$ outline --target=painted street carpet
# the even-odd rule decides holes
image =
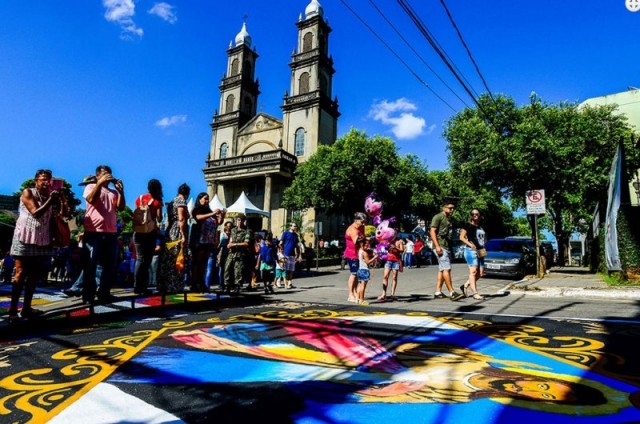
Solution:
[[[213,422],[222,423],[255,420],[286,423],[483,423],[550,422],[619,423],[640,422],[638,371],[622,354],[607,352],[608,335],[629,337],[637,339],[637,330],[597,323],[567,322],[545,328],[529,322],[495,322],[416,313],[397,314],[362,310],[281,309],[270,311],[150,323],[147,328],[101,329],[89,338],[81,333],[52,336],[47,340],[26,340],[0,345],[0,416],[3,422],[98,423],[128,422],[147,423]]]

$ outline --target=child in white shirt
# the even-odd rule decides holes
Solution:
[[[284,280],[286,282],[286,262],[287,258],[284,254],[283,249],[283,244],[278,244],[277,256],[275,268],[275,284],[276,288],[285,288]]]
[[[357,304],[364,305],[368,305],[368,302],[364,300],[365,290],[370,277],[370,273],[369,266],[375,263],[377,259],[377,254],[374,254],[371,248],[369,239],[360,237],[356,241],[355,246],[358,253],[359,267],[357,274],[358,285],[357,288]]]

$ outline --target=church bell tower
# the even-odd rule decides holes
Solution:
[[[337,99],[332,100],[332,77],[335,72],[332,59],[328,53],[329,35],[331,29],[323,17],[323,9],[317,0],[312,0],[305,9],[304,19],[301,15],[296,25],[298,26],[297,47],[290,62],[291,76],[290,87],[283,100],[283,148],[293,154],[302,162],[315,152],[320,144],[332,144],[337,138],[337,120],[339,116]]]

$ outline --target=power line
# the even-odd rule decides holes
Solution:
[[[495,101],[486,81],[481,72],[476,62],[461,33],[448,8],[445,3],[445,0],[439,0],[444,8],[451,23],[455,30],[467,53],[486,89],[492,101]]]
[[[423,36],[425,38],[440,57],[451,72],[474,102],[479,108],[481,107],[478,102],[476,96],[473,92],[473,89],[467,85],[467,83],[454,67],[452,63],[417,15],[405,0],[397,0],[401,7],[413,22]]]
[[[341,0],[344,6],[375,36],[409,71],[416,79],[430,91],[440,100],[446,105],[454,112],[456,112],[456,110],[430,87],[427,83],[422,80],[417,74],[400,56],[395,50],[384,41],[376,31],[372,28],[347,4],[345,0]]]
[[[411,50],[422,62],[449,90],[455,96],[466,106],[468,107],[468,104],[439,76],[424,59],[406,39],[393,24],[382,12],[372,0],[368,0],[376,10],[383,18],[396,33],[405,43]]]

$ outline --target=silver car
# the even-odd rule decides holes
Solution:
[[[494,239],[488,241],[485,245],[487,252],[485,259],[485,273],[488,275],[494,275],[520,279],[529,273],[535,273],[536,268],[535,265],[536,261],[535,246],[532,240],[524,239]]]

